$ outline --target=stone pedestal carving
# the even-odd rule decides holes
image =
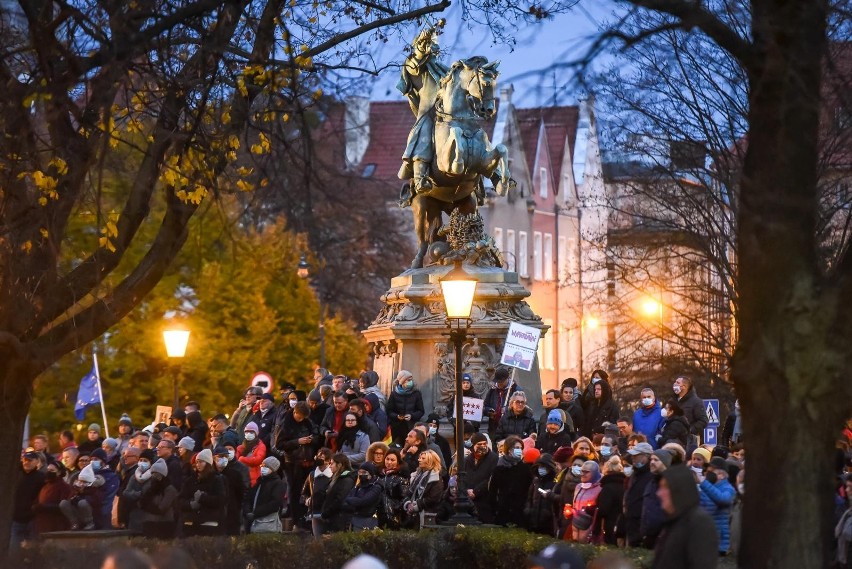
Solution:
[[[392,279],[390,288],[381,298],[384,304],[376,319],[363,333],[371,348],[374,358],[374,369],[379,375],[381,388],[388,394],[393,379],[400,368],[411,371],[422,394],[427,414],[433,410],[444,416],[454,390],[455,358],[447,336],[446,316],[438,280],[453,267],[433,265],[425,268],[411,269]],[[510,322],[517,322],[542,329],[542,336],[548,329],[525,301],[530,294],[518,281],[518,274],[498,268],[465,265],[464,269],[479,281],[472,313],[468,341],[464,348],[464,372],[472,374],[475,392],[482,398],[490,386],[494,371],[498,364]],[[541,387],[537,361],[531,371],[516,370],[514,378],[527,394],[528,404],[537,414],[541,408]]]

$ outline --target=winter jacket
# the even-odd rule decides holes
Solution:
[[[566,432],[569,436],[569,445],[573,440],[573,434],[575,430],[573,419],[567,411],[564,410],[566,420],[561,429],[560,432]],[[538,438],[540,439],[547,433],[546,429],[547,425],[547,417],[552,409],[545,408],[540,416],[538,423]]]
[[[554,477],[554,472],[549,471],[544,477],[535,476],[530,485],[524,511],[525,526],[529,531],[545,535],[554,536],[556,529],[556,508],[560,497],[552,492],[555,486]]]
[[[688,444],[689,426],[687,420],[682,416],[676,416],[664,420],[661,426],[659,437],[655,437],[656,441],[660,447],[669,442],[676,442],[686,449]]]
[[[488,416],[488,431],[491,435],[497,430],[500,421],[503,415],[507,412],[508,402],[512,395],[516,392],[522,390],[517,383],[514,383],[501,390],[496,387],[490,388],[486,394],[483,403],[483,416]]]
[[[616,526],[619,519],[622,515],[625,487],[627,478],[623,472],[613,472],[603,476],[600,481],[601,491],[597,498],[598,511],[597,522],[598,526],[593,534],[604,536],[604,542],[608,545],[616,545]]]
[[[180,457],[174,450],[174,453],[168,458],[165,461],[168,471],[167,479],[177,491],[181,490],[183,483],[183,478],[195,475],[191,471],[191,467],[189,468],[190,472],[186,477],[184,474],[184,466]]]
[[[384,410],[387,403],[387,398],[380,388],[376,385],[374,385],[365,388],[362,394],[362,398],[368,399],[374,411],[378,409]]]
[[[570,446],[572,442],[572,437],[569,431],[565,430],[563,426],[563,429],[552,435],[546,431],[542,434],[538,435],[535,446],[542,454],[547,453],[553,455],[557,449],[563,446]]]
[[[640,528],[645,489],[651,481],[653,475],[650,471],[649,464],[646,464],[641,467],[634,466],[632,474],[628,480],[624,496],[624,523],[626,535],[627,545],[633,547],[638,547],[641,543],[642,537]]]
[[[249,470],[251,484],[253,487],[260,476],[260,465],[267,456],[267,450],[265,444],[260,439],[255,439],[253,446],[249,447],[247,443],[240,445],[236,450],[236,454],[237,460],[246,466]]]
[[[444,485],[441,480],[440,473],[436,471],[423,471],[419,470],[412,473],[410,482],[408,495],[404,503],[412,502],[416,504],[418,512],[436,512],[441,504],[444,492]]]
[[[327,521],[329,531],[345,531],[348,524],[349,516],[343,509],[343,504],[345,499],[354,487],[356,480],[356,473],[352,471],[342,471],[337,478],[332,480],[329,485],[326,492],[326,496],[321,509],[321,516],[323,520]]]
[[[597,508],[598,502],[598,498],[602,489],[600,480],[592,483],[579,483],[575,488],[572,505],[575,512],[579,510],[584,510],[592,515]],[[595,531],[595,527],[593,526],[587,530],[579,530],[582,536],[588,536],[591,532]],[[579,538],[583,542],[583,537]]]
[[[657,400],[651,408],[641,407],[634,412],[633,419],[633,431],[646,436],[649,442],[655,450],[661,447],[665,443],[656,441],[656,435],[661,432],[661,426],[664,420],[660,414],[660,404]]]
[[[114,501],[121,483],[121,479],[116,472],[108,468],[103,468],[95,472],[97,476],[101,476],[104,480],[102,488],[101,518],[105,520],[111,520]],[[107,529],[111,527],[111,522],[104,527]]]
[[[224,481],[227,493],[227,501],[225,517],[225,533],[228,535],[239,535],[242,528],[242,510],[245,498],[251,486],[250,476],[248,468],[243,464],[238,461],[229,461],[226,467],[221,471]]]
[[[646,486],[643,496],[642,513],[640,528],[640,533],[642,537],[642,546],[649,549],[653,549],[657,539],[667,520],[666,514],[663,510],[659,499],[656,494],[659,487],[660,476],[654,475],[651,480]]]
[[[355,440],[351,443],[348,441],[341,446],[340,451],[348,457],[353,467],[356,468],[366,460],[366,453],[371,443],[368,435],[364,432],[360,430],[355,434]]]
[[[500,456],[492,474],[488,489],[491,508],[494,514],[496,524],[503,525],[513,524],[517,525],[523,523],[523,512],[529,488],[532,481],[532,474],[529,466],[520,460],[514,461],[506,456]]]
[[[401,442],[410,430],[414,427],[415,423],[421,420],[425,413],[422,396],[421,392],[415,388],[407,393],[403,393],[398,389],[398,385],[394,385],[386,406],[386,411],[394,442]],[[411,420],[400,419],[399,416],[404,416],[410,414]]]
[[[173,536],[175,529],[175,509],[178,503],[178,491],[169,483],[168,479],[156,480],[152,478],[143,483],[143,491],[138,503],[137,509],[132,512],[131,517],[134,528],[141,526],[141,529],[146,536],[157,537]]]
[[[377,512],[380,526],[392,529],[400,529],[402,522],[402,505],[408,494],[410,478],[404,475],[401,471],[388,472],[382,476],[382,480],[383,494],[381,504]]]
[[[570,403],[560,402],[559,408],[564,410],[571,417],[574,428],[574,432],[572,434],[575,440],[580,431],[584,428],[585,422],[585,413],[579,400],[572,400]]]
[[[498,454],[491,450],[477,461],[472,451],[465,459],[465,478],[466,488],[474,491],[473,503],[479,520],[484,523],[492,523],[493,517],[488,491],[489,482],[498,461]]]
[[[684,412],[684,416],[689,424],[689,434],[701,436],[708,423],[708,419],[704,405],[702,400],[698,397],[693,387],[685,395],[678,399],[678,403]]]
[[[315,449],[319,439],[318,429],[309,418],[305,418],[301,421],[296,421],[292,413],[287,413],[282,421],[280,428],[277,432],[277,437],[273,442],[273,455],[283,458],[285,463],[301,463],[309,461],[313,463]],[[299,443],[299,439],[308,436],[313,436],[312,442],[304,445]]]
[[[251,417],[250,422],[255,422],[258,426],[258,439],[262,441],[268,449],[272,446],[270,443],[275,428],[275,424],[279,408],[274,406],[265,412],[260,409]],[[284,414],[291,417],[292,412]]]
[[[197,533],[197,528],[203,524],[215,524],[220,533],[224,533],[224,523],[227,499],[224,479],[220,474],[208,469],[201,478],[197,475],[186,479],[179,495],[179,502],[182,513],[182,523],[184,530],[193,535]],[[192,503],[196,501],[195,492],[201,493],[197,501],[199,508],[194,510]]]
[[[36,504],[42,487],[45,483],[45,477],[42,471],[37,469],[28,473],[22,471],[14,492],[14,500],[12,520],[18,523],[29,523],[34,518],[33,505]]]
[[[606,380],[602,380],[596,384],[602,386],[602,394],[600,399],[592,398],[584,408],[585,416],[585,428],[582,433],[590,438],[596,433],[603,433],[604,429],[603,423],[615,424],[619,417],[619,409],[612,397],[612,392],[609,384]]]
[[[699,492],[710,498],[716,506],[715,512],[711,514],[719,537],[719,553],[727,553],[730,545],[730,518],[732,506],[736,497],[736,491],[727,479],[717,480],[714,484],[706,479],[699,484]]]
[[[331,481],[331,477],[321,473],[315,468],[308,476],[302,489],[302,496],[305,500],[310,499],[309,510],[310,514],[317,514],[321,513],[327,490]]]
[[[194,411],[189,413],[188,413],[186,418],[188,427],[187,435],[194,440],[195,444],[193,452],[200,452],[204,447],[206,437],[209,427],[199,411]]]
[[[366,484],[359,484],[353,488],[344,500],[343,509],[351,513],[353,517],[362,518],[370,518],[374,516],[382,499],[384,489],[380,481],[374,477],[372,481]]]
[[[511,435],[516,435],[523,439],[536,432],[536,424],[532,412],[529,407],[525,407],[521,414],[516,414],[510,410],[503,414],[495,433],[495,440],[502,440]]]
[[[70,526],[67,520],[59,508],[59,502],[72,498],[73,490],[61,477],[51,481],[46,481],[39,492],[37,502],[34,506],[34,527],[37,535],[48,532],[68,530]]]
[[[265,476],[261,476],[258,480],[255,486],[251,488],[246,496],[243,506],[243,510],[244,514],[253,514],[255,519],[264,517],[274,513],[277,515],[284,505],[285,484],[275,471]],[[246,528],[250,532],[251,523],[247,519]]]
[[[668,483],[675,512],[669,517],[657,541],[652,569],[716,569],[718,561],[718,537],[711,517],[700,508],[698,492],[692,473],[684,465],[676,465],[663,472],[662,476]]]

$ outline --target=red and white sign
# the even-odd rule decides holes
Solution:
[[[274,387],[274,383],[272,377],[266,372],[261,371],[256,373],[252,377],[250,382],[250,386],[256,387],[260,387],[264,393],[271,393]]]

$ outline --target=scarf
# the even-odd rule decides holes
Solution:
[[[507,454],[499,457],[498,462],[498,466],[503,466],[511,468],[519,463],[522,459],[521,457],[517,457],[511,454]]]
[[[414,386],[413,385],[409,388],[404,388],[401,384],[397,383],[394,387],[394,389],[398,394],[403,395],[409,394],[414,390]]]
[[[324,476],[330,479],[333,475],[331,471],[330,467],[327,466],[324,470],[320,470],[319,467],[315,467],[314,477]]]

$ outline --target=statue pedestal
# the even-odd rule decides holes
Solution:
[[[434,265],[420,269],[410,269],[392,279],[390,289],[381,298],[384,305],[376,319],[363,333],[374,355],[374,370],[378,373],[382,390],[388,394],[398,370],[405,369],[413,373],[417,387],[421,390],[427,415],[433,410],[446,417],[446,406],[454,393],[455,359],[452,346],[448,345],[448,330],[439,281],[453,266]],[[463,350],[463,372],[470,373],[473,379],[473,388],[479,398],[484,397],[491,384],[494,371],[499,364],[510,322],[516,322],[541,329],[544,336],[548,329],[525,301],[530,294],[518,281],[518,274],[497,268],[464,265],[464,269],[478,280],[467,343]],[[538,362],[534,361],[530,373],[516,368],[513,378],[527,394],[528,404],[538,416],[541,410],[541,387]]]

